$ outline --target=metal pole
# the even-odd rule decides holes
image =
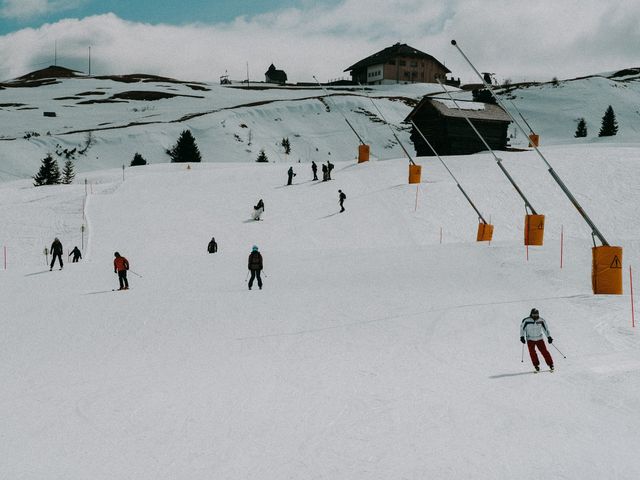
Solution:
[[[513,101],[510,101],[511,104],[517,112],[529,129],[531,134],[535,134],[535,133],[527,121],[522,114],[518,109]]]
[[[338,108],[337,104],[334,103],[334,104],[336,108],[340,113],[350,128],[356,136],[361,144],[365,146],[365,143],[358,133],[357,133],[355,129],[346,117],[340,108]],[[329,92],[325,89],[315,76],[313,76],[314,80],[316,81],[327,97],[330,96]]]
[[[467,122],[483,143],[487,149],[493,156],[499,167],[519,194],[525,203],[525,207],[529,209],[534,215],[537,214],[535,210],[504,166],[502,164],[502,159],[499,158],[485,140],[473,123],[460,107],[457,102],[446,88],[440,81],[439,79],[436,79],[445,92],[461,112]]]
[[[483,223],[487,223],[484,218],[470,198],[461,186],[456,178],[448,167],[444,161],[436,151],[435,149],[427,139],[426,137],[413,121],[411,119],[411,123],[416,130],[442,164],[454,180],[457,186],[482,221]]]
[[[598,237],[603,246],[609,246],[609,244],[593,222],[583,209],[569,190],[553,169],[550,164],[541,152],[538,147],[532,144],[533,148],[547,166],[550,174],[558,184],[562,190],[592,230],[592,234]],[[504,106],[504,105],[491,86],[487,84],[482,76],[457,44],[456,40],[452,40],[451,43],[459,52],[479,77],[484,85],[491,93],[501,107],[509,114],[517,128],[521,131],[526,138],[527,134],[521,126]]]
[[[368,94],[362,85],[360,84],[365,94],[381,117],[384,122],[389,128],[393,136],[396,140],[408,158],[412,165],[416,165],[411,156],[393,130],[393,129],[373,100]]]
[[[554,343],[551,343],[551,344],[563,357],[564,358],[566,359],[567,357],[558,349]]]

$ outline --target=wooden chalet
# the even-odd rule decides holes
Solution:
[[[404,122],[414,122],[439,155],[460,155],[471,154],[486,150],[486,147],[468,123],[464,116],[468,117],[492,150],[505,150],[507,146],[507,131],[511,120],[509,116],[499,105],[462,100],[455,100],[460,108],[457,108],[454,102],[448,98],[425,96],[407,117]],[[412,124],[411,137],[417,156],[434,156],[433,152]]]
[[[287,82],[287,76],[284,70],[280,70],[276,68],[272,63],[265,74],[265,82],[268,83],[283,85]]]
[[[344,70],[345,72],[349,72],[354,83],[373,85],[378,84],[417,83],[436,83],[436,77],[444,80],[447,73],[452,73],[444,65],[432,56],[405,44],[397,43],[361,60]]]

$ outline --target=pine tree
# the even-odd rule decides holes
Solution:
[[[61,183],[66,184],[70,184],[72,183],[75,176],[74,167],[72,160],[67,160],[65,163],[62,174],[62,178]]]
[[[142,155],[137,152],[134,155],[133,159],[130,164],[130,166],[138,166],[147,165],[147,162]]]
[[[578,138],[587,136],[587,126],[586,122],[584,118],[580,118],[577,127],[574,137]]]
[[[176,144],[169,150],[167,152],[171,158],[171,161],[175,163],[188,163],[201,162],[201,155],[197,146],[194,138],[190,131],[191,130],[184,130],[181,134]]]
[[[288,137],[286,137],[282,139],[281,144],[284,149],[285,154],[290,154],[291,150],[290,142],[289,141]]]
[[[57,161],[52,158],[51,154],[48,154],[42,161],[38,173],[33,177],[34,181],[34,186],[51,185],[60,183],[60,173]]]
[[[265,162],[265,163],[269,161],[267,156],[263,149],[261,149],[258,156],[256,160],[256,162]]]
[[[615,114],[611,105],[607,109],[602,119],[601,130],[600,128],[599,137],[608,136],[613,136],[617,134],[618,127],[616,119]]]

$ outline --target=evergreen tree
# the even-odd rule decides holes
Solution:
[[[184,130],[181,134],[176,144],[169,150],[167,152],[171,158],[171,161],[177,163],[188,163],[201,162],[201,155],[197,146],[194,138],[190,131],[191,130]]]
[[[34,186],[51,185],[60,183],[60,173],[57,161],[52,158],[51,154],[48,154],[42,161],[38,173],[33,177],[34,181]]]
[[[586,122],[584,118],[580,118],[577,127],[574,137],[578,138],[587,136],[587,127]]]
[[[269,161],[267,156],[263,149],[261,149],[258,156],[256,160],[256,162],[265,162],[265,163]]]
[[[602,119],[601,130],[600,128],[599,137],[608,136],[613,136],[617,134],[618,127],[616,119],[615,114],[611,105],[607,109]]]
[[[134,155],[133,159],[130,164],[130,166],[139,166],[146,165],[147,161],[142,157],[142,155],[137,152]]]
[[[75,176],[74,167],[72,160],[67,160],[65,163],[62,174],[62,178],[61,183],[66,184],[70,184],[72,183]]]
[[[284,149],[285,154],[290,154],[291,150],[290,142],[289,141],[288,137],[286,137],[282,139],[281,144]]]

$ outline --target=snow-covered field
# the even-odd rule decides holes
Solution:
[[[195,165],[161,164],[125,169],[102,170],[79,175],[74,185],[32,188],[29,180],[0,183],[1,246],[7,246],[7,269],[0,271],[1,312],[0,321],[0,478],[15,479],[429,479],[634,479],[640,476],[637,454],[640,418],[640,341],[631,324],[628,266],[640,265],[640,226],[637,221],[640,144],[549,147],[544,152],[610,243],[624,247],[624,296],[593,296],[590,283],[591,241],[589,230],[533,152],[503,154],[505,164],[539,213],[547,215],[544,247],[522,247],[524,206],[489,154],[447,158],[448,165],[483,214],[496,226],[493,243],[475,243],[477,217],[438,160],[422,158],[423,184],[407,185],[407,161],[337,162],[332,182],[312,182],[309,164],[295,165],[295,186],[285,187],[287,164],[207,163]],[[551,349],[558,372],[534,374],[519,341],[519,324],[533,306],[548,320],[558,351]],[[82,242],[81,226],[85,224],[83,261],[49,272],[43,251],[57,235],[68,251]],[[258,244],[265,260],[264,290],[248,290],[245,282],[247,255]],[[130,291],[118,292],[112,263],[114,250],[131,260]],[[251,208],[260,197],[267,204],[263,222],[249,221]],[[347,193],[346,212],[338,215],[337,189]],[[205,246],[214,235],[220,252],[207,255]],[[564,266],[560,269],[560,228],[564,231]]]
[[[477,216],[437,158],[421,158],[422,184],[407,185],[408,163],[388,126],[380,121],[377,106],[409,149],[409,127],[400,123],[423,95],[439,91],[439,85],[377,86],[367,93],[343,90],[328,98],[318,89],[246,90],[158,81],[134,83],[84,78],[41,87],[0,89],[0,332],[0,478],[85,480],[234,479],[639,479],[640,365],[638,332],[631,325],[630,267],[640,268],[638,75],[605,75],[513,90],[510,97],[541,137],[543,152],[611,245],[623,246],[624,296],[593,296],[591,289],[591,232],[533,151],[500,153],[507,168],[538,213],[546,215],[544,247],[523,247],[524,203],[487,153],[444,159],[495,231],[492,243],[476,243]],[[549,322],[556,349],[550,348],[558,372],[535,374],[519,340],[519,323],[535,306]],[[75,184],[34,188],[31,180],[46,153],[79,148],[86,140],[92,130],[92,144],[85,155],[75,154]],[[165,151],[186,127],[192,130],[205,160],[199,165],[168,164]],[[76,245],[83,249],[83,261],[49,272],[44,251],[57,235],[68,252]],[[247,291],[247,255],[258,244],[265,260],[264,290]],[[80,103],[133,91],[152,91],[188,95],[163,100],[114,103]],[[112,263],[115,250],[129,258],[131,290],[119,293]],[[609,104],[615,109],[620,129],[616,137],[597,138],[600,119]],[[371,146],[373,161],[356,165],[357,140],[343,119],[344,115]],[[336,163],[332,182],[311,182],[310,160]],[[267,205],[263,222],[250,221],[251,208],[261,197]],[[586,117],[589,137],[573,139],[577,118]],[[123,169],[139,151],[152,165]],[[346,213],[338,214],[338,188],[346,192]],[[207,255],[205,246],[214,235],[220,252]],[[253,163],[260,149],[264,148],[272,163]],[[277,144],[286,136],[292,145],[289,157]],[[290,164],[297,174],[291,187],[284,186]],[[524,145],[518,133],[511,145]]]

